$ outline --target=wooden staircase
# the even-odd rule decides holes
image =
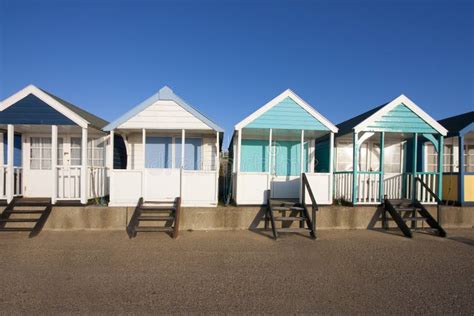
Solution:
[[[14,198],[7,206],[1,214],[0,217],[0,232],[29,232],[29,237],[31,238],[36,236],[40,233],[50,214],[52,209],[51,199],[47,198]]]
[[[393,220],[406,237],[413,238],[413,232],[425,232],[435,234],[441,237],[446,237],[446,233],[437,220],[434,219],[428,211],[418,200],[402,199],[389,199],[385,198],[384,203],[384,209],[382,217],[382,224],[384,229],[388,229],[388,221]],[[387,217],[387,212],[390,216],[390,218]],[[426,222],[427,227],[424,226]]]
[[[127,227],[127,232],[130,238],[135,238],[138,232],[167,232],[174,238],[178,238],[179,228],[179,222],[181,203],[181,198],[177,197],[174,202],[156,201],[147,201],[145,202],[143,198],[140,198],[130,221]]]
[[[270,224],[275,241],[278,237],[279,233],[308,233],[312,239],[316,239],[316,213],[318,207],[305,173],[302,173],[302,187],[303,197],[301,203],[296,200],[282,199],[275,199],[271,198],[271,191],[267,190],[267,207],[264,220],[265,220],[265,230],[268,230]],[[308,192],[311,200],[312,212],[312,216],[310,217],[306,201],[306,189]],[[294,222],[299,223],[298,227],[291,227]],[[276,222],[281,222],[281,227],[277,227]]]
[[[268,198],[268,201],[265,219],[265,229],[268,230],[270,223],[274,239],[277,239],[280,233],[308,233],[312,238],[316,238],[315,232],[313,228],[313,224],[306,207],[298,202],[294,201]],[[293,222],[298,222],[300,227],[292,227]],[[276,222],[281,222],[281,227],[277,227]],[[269,190],[268,194],[270,194]]]

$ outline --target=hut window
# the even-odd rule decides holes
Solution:
[[[353,164],[352,157],[352,142],[338,142],[337,146],[336,155],[336,161],[337,159],[336,166],[336,170],[339,171],[352,171],[352,162]]]
[[[51,138],[45,137],[30,137],[30,169],[35,170],[47,170],[51,169]],[[57,164],[62,166],[63,162],[63,139],[58,137],[58,151]]]
[[[434,147],[432,143],[426,143],[426,171],[431,172],[438,172],[438,154]],[[444,144],[443,163],[443,172],[454,172],[454,164],[453,145],[449,144]]]
[[[71,139],[71,158],[70,162],[72,166],[80,166],[81,164],[81,138],[73,137]]]
[[[384,173],[400,173],[402,172],[401,167],[401,160],[402,144],[399,142],[391,143],[387,142],[385,145],[384,152]]]
[[[89,166],[98,167],[103,167],[105,164],[105,140],[103,139],[89,139],[88,144],[88,162]]]
[[[464,164],[465,172],[474,172],[474,144],[465,144],[464,147]]]

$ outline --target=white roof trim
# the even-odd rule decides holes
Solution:
[[[0,103],[0,111],[4,111],[6,109],[24,98],[30,94],[32,94],[56,110],[68,118],[81,127],[86,128],[90,123],[75,113],[47,94],[40,89],[33,85],[28,85],[28,86],[7,98]]]
[[[440,124],[429,115],[425,112],[406,96],[403,94],[393,100],[382,108],[376,112],[354,127],[354,132],[358,133],[364,130],[369,124],[378,120],[384,115],[400,104],[402,103],[406,106],[411,110],[442,135],[446,136],[448,131]]]
[[[282,101],[289,96],[292,99],[305,110],[324,125],[332,132],[337,133],[338,128],[306,102],[290,89],[287,89],[279,95],[267,103],[256,111],[240,122],[235,125],[235,130],[239,130],[243,128],[268,110]]]

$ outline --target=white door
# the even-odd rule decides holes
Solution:
[[[81,168],[81,137],[77,136],[65,135],[64,137],[58,138],[58,168],[57,172],[58,190],[58,199],[79,200],[80,196]],[[61,138],[65,141],[61,142]]]

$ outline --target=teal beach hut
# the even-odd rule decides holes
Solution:
[[[436,203],[436,196],[441,198],[443,169],[439,168],[435,170],[427,170],[420,161],[419,144],[426,141],[432,144],[439,161],[443,159],[443,145],[447,130],[406,96],[402,95],[392,101],[348,120],[338,125],[339,133],[335,141],[335,154],[334,197],[341,202],[348,202],[354,205],[361,204],[377,204],[381,203],[385,195],[391,199],[416,199],[423,203]]]
[[[301,179],[302,173],[306,173],[316,199],[321,204],[332,204],[332,165],[331,161],[332,149],[326,153],[326,162],[327,166],[323,172],[315,172],[315,146],[316,140],[322,137],[327,137],[332,141],[337,130],[335,126],[291,90],[286,90],[236,125],[232,140],[229,148],[229,156],[232,161],[232,196],[237,205],[260,205],[266,203],[267,192],[271,191],[271,198],[294,199],[301,198]]]

